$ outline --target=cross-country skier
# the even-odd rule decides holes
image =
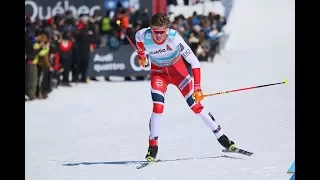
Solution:
[[[201,88],[201,81],[200,64],[197,58],[190,48],[176,30],[168,28],[170,21],[168,15],[165,13],[155,13],[150,20],[150,27],[141,29],[136,33],[135,37],[138,48],[138,59],[141,66],[144,67],[148,64],[148,60],[146,56],[145,50],[148,52],[151,63],[151,70],[150,74],[151,80],[151,92],[153,103],[153,111],[150,118],[149,127],[150,130],[148,151],[146,157],[147,161],[155,161],[158,151],[159,124],[164,109],[165,95],[168,84],[172,84],[178,87],[192,111],[203,120],[206,125],[212,130],[218,141],[223,147],[231,151],[235,148],[235,144],[223,133],[220,126],[216,122],[214,118],[209,111],[201,105],[200,101],[203,100],[203,94]],[[190,75],[184,63],[183,58],[191,65],[194,81]]]

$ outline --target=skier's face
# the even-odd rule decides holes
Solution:
[[[156,43],[160,43],[164,41],[167,36],[167,32],[168,28],[165,26],[154,26],[150,28],[152,29],[151,30],[153,39]]]

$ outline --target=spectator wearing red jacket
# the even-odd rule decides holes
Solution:
[[[63,70],[62,75],[62,81],[61,86],[64,86],[71,87],[69,77],[70,72],[72,64],[73,54],[74,56],[74,49],[75,51],[73,40],[72,42],[71,32],[67,31],[62,34],[62,40],[60,41],[59,48],[59,56],[60,62],[62,66]]]

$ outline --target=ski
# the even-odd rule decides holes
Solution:
[[[235,148],[234,150],[223,149],[222,152],[226,152],[237,153],[243,154],[249,156],[250,156],[254,153],[253,152],[249,152],[245,150],[239,148]]]
[[[224,155],[218,155],[216,156],[197,157],[189,157],[185,158],[169,159],[158,159],[154,161],[148,162],[149,161],[145,161],[141,163],[137,166],[136,165],[136,169],[141,169],[150,165],[155,164],[153,163],[165,162],[182,161],[189,160],[204,159],[221,158],[239,159],[241,159],[243,160],[243,158],[230,156]]]
[[[145,162],[136,167],[137,169],[141,169],[148,166],[153,164],[157,162],[160,162],[162,160],[158,159],[157,160],[149,162]]]

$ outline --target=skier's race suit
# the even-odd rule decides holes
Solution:
[[[136,33],[135,37],[137,46],[140,53],[144,51],[149,55],[149,59],[151,62],[151,70],[150,74],[151,82],[151,95],[153,102],[153,111],[150,120],[150,138],[157,138],[159,134],[159,122],[164,109],[165,95],[168,85],[172,84],[176,86],[184,97],[191,110],[202,118],[207,126],[213,131],[217,138],[223,135],[219,125],[217,125],[212,116],[208,111],[205,111],[201,103],[196,103],[192,96],[195,85],[200,87],[201,74],[200,73],[200,65],[199,61],[191,49],[176,30],[168,28],[166,40],[163,43],[159,44],[153,41],[151,29],[149,28],[143,28]],[[184,62],[183,58],[191,65],[192,69],[193,79],[189,74]]]

